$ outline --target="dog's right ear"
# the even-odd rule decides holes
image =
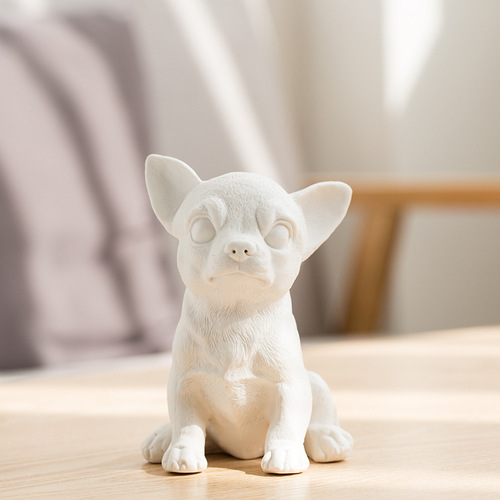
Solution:
[[[172,225],[174,217],[181,204],[189,192],[195,187],[202,182],[195,172],[187,165],[181,161],[174,158],[157,155],[149,155],[146,160],[146,166],[145,173],[147,190],[153,210],[159,220],[168,232],[172,234]]]

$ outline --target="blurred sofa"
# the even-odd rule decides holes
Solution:
[[[139,61],[128,21],[115,13],[91,12],[35,18],[8,17],[0,23],[0,57],[2,72],[0,83],[0,224],[2,235],[0,242],[0,367],[10,368],[153,351],[169,347],[178,307],[178,299],[169,284],[165,252],[161,251],[161,234],[151,214],[143,184],[143,160],[149,149],[149,135]]]

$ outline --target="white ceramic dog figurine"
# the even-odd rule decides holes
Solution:
[[[168,384],[168,405],[171,421],[149,436],[143,444],[142,451],[147,462],[162,463],[165,470],[180,473],[199,472],[207,468],[206,453],[223,451],[242,459],[262,458],[261,466],[264,472],[281,474],[300,473],[309,467],[308,457],[317,462],[342,461],[352,450],[352,437],[340,428],[329,388],[319,376],[306,370],[303,363],[299,337],[291,305],[289,290],[298,274],[300,266],[330,235],[345,216],[351,197],[351,187],[339,182],[322,182],[292,194],[286,193],[278,184],[264,177],[248,173],[230,173],[203,182],[190,167],[176,159],[151,154],[146,160],[146,183],[154,212],[167,231],[179,239],[178,267],[186,288],[181,317],[174,339],[171,371]]]

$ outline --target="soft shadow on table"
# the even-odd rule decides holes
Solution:
[[[143,464],[142,471],[150,476],[151,488],[159,488],[163,491],[168,491],[169,497],[176,498],[215,498],[224,497],[238,499],[283,498],[308,498],[311,485],[313,481],[309,472],[291,475],[279,475],[265,474],[260,467],[261,459],[247,460],[239,460],[224,454],[208,455],[208,469],[198,474],[178,474],[165,472],[159,464]]]
[[[221,470],[230,470],[243,473],[247,475],[270,478],[271,477],[276,477],[276,475],[264,473],[260,467],[261,459],[243,460],[237,459],[226,454],[220,453],[207,455],[208,467],[207,471],[197,474],[179,474],[166,472],[160,464],[153,464],[147,463],[143,464],[142,469],[145,473],[156,476],[173,477],[197,477],[205,473],[215,473]]]

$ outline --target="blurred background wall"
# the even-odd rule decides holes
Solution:
[[[144,98],[144,144],[149,151],[179,157],[193,166],[204,179],[229,170],[257,171],[275,177],[290,190],[298,188],[308,172],[328,172],[334,180],[351,173],[397,176],[459,176],[500,174],[500,93],[500,4],[495,0],[307,0],[136,0],[0,0],[0,13],[4,19],[19,15],[35,19],[69,11],[90,12],[111,8],[127,17],[137,46]],[[407,216],[398,244],[384,316],[383,329],[390,332],[405,332],[500,322],[500,213],[493,211],[439,210],[417,210]],[[341,324],[348,281],[352,272],[352,253],[359,229],[359,215],[353,210],[331,239],[305,267],[296,288],[302,290],[294,301],[303,336]],[[165,349],[170,341],[155,341],[146,350]],[[169,286],[179,294],[182,288],[174,275]],[[169,253],[176,244],[164,237]]]

